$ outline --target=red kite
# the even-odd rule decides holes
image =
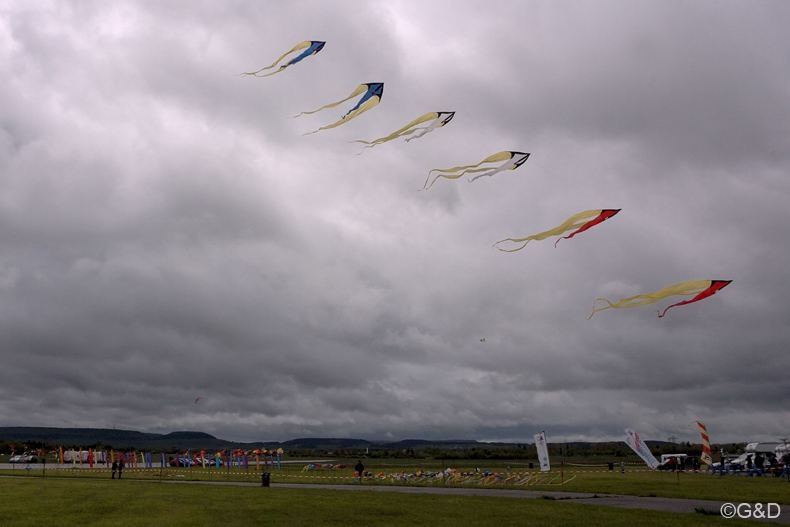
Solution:
[[[667,287],[657,292],[642,294],[626,298],[614,303],[604,298],[599,298],[595,300],[607,302],[608,306],[595,309],[593,311],[588,319],[592,317],[596,312],[611,308],[627,308],[640,306],[649,304],[673,295],[696,295],[692,299],[684,301],[671,305],[658,314],[659,318],[663,317],[668,309],[678,306],[693,303],[702,300],[711,296],[731,283],[731,280],[703,280],[680,283]]]
[[[622,209],[599,209],[585,211],[570,217],[562,224],[550,230],[524,238],[519,239],[509,238],[502,240],[493,245],[499,250],[505,252],[514,252],[522,249],[529,242],[535,240],[542,240],[548,237],[558,235],[573,229],[578,229],[567,236],[560,238],[555,242],[555,246],[562,239],[568,239],[597,225],[617,214]],[[513,249],[503,249],[495,246],[505,241],[509,241],[515,243],[524,243],[518,247]]]

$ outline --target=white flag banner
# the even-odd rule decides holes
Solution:
[[[660,464],[651,453],[646,444],[642,441],[637,433],[632,429],[628,428],[625,429],[626,435],[625,441],[627,445],[637,453],[640,457],[651,469],[655,469]]]
[[[548,452],[547,443],[544,431],[534,435],[535,442],[537,451],[538,459],[540,463],[540,471],[550,471],[550,465]]]

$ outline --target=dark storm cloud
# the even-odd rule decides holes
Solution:
[[[499,2],[489,5],[437,2],[260,4],[240,1],[182,6],[174,2],[10,4],[0,9],[0,102],[0,328],[3,332],[0,421],[10,425],[120,427],[162,432],[193,428],[231,439],[285,439],[304,435],[503,439],[528,442],[537,430],[568,439],[617,439],[627,425],[649,438],[697,438],[686,423],[703,419],[715,440],[773,439],[784,434],[788,329],[787,251],[787,70],[784,4],[620,3]],[[655,316],[676,298],[633,310],[607,310],[586,321],[598,296],[616,300],[688,280],[733,279],[733,283],[711,299]],[[499,239],[542,232],[584,209],[623,208],[617,217],[556,247],[548,240],[507,255],[490,248]],[[471,164],[503,149],[532,152],[523,167],[474,182],[441,180],[429,191],[417,192],[432,168]],[[354,103],[290,120],[291,116],[343,98],[361,83],[382,81],[386,88],[380,105],[349,123],[307,137],[301,135],[340,118]],[[364,152],[351,140],[383,137],[425,112],[457,110],[452,123],[414,142],[394,141]],[[237,75],[263,67],[302,40],[327,40],[321,53],[265,80]]]

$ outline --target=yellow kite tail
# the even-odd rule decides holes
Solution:
[[[438,178],[441,177],[449,179],[457,179],[467,173],[478,172],[490,169],[488,168],[476,169],[482,165],[488,163],[507,160],[513,157],[512,153],[508,151],[502,151],[488,157],[475,165],[459,166],[448,169],[433,169],[430,171],[423,188],[419,190],[428,190]],[[429,186],[428,182],[433,172],[441,172],[431,182]],[[453,173],[463,171],[458,174]]]
[[[429,174],[435,171],[439,172],[450,173],[476,168],[483,164],[493,162],[509,160],[512,156],[511,152],[507,151],[503,151],[496,154],[490,156],[477,164],[464,166],[459,166],[448,169],[432,169]]]
[[[529,241],[538,240],[543,240],[551,236],[559,235],[570,230],[579,228],[587,223],[589,218],[594,218],[601,214],[601,209],[597,210],[590,210],[582,212],[572,216],[560,225],[552,229],[522,239],[507,238],[497,242],[492,246],[503,252],[515,252],[526,246]],[[524,244],[519,247],[514,249],[502,249],[496,245],[507,241]]]
[[[430,173],[427,179],[423,187],[423,188],[417,190],[425,190],[430,189],[435,182],[440,178],[452,179],[456,179],[460,178],[462,174],[456,175],[451,175],[439,174],[435,176],[433,180],[428,184],[430,177]]]
[[[677,295],[694,295],[698,294],[712,285],[710,280],[684,282],[670,286],[655,292],[637,295],[623,299],[617,302],[613,303],[604,298],[597,298],[595,302],[602,301],[607,302],[607,306],[599,308],[593,310],[588,320],[596,313],[603,310],[611,308],[628,308],[641,306],[649,304],[670,296]]]
[[[431,184],[428,188],[439,178],[453,179],[457,179],[461,178],[464,174],[490,170],[490,168],[480,168],[478,169],[468,169],[456,174],[452,174],[448,173],[437,174]],[[430,178],[430,172],[428,177]]]
[[[342,118],[336,122],[313,131],[302,135],[308,135],[316,133],[322,130],[330,129],[338,126],[348,121],[379,104],[381,98],[377,97],[372,97],[359,106],[356,110]]]
[[[371,147],[400,137],[412,133],[421,128],[413,128],[418,125],[431,120],[437,119],[439,116],[439,112],[429,112],[419,117],[400,129],[387,136],[376,139],[372,141],[357,140],[352,142],[365,144]]]
[[[431,176],[429,171],[428,179],[427,178],[423,188],[418,190],[426,190],[430,188],[435,182],[439,178],[454,179],[458,179],[464,175],[468,171],[465,171],[458,174],[437,174],[431,182],[432,183],[428,184],[428,180],[429,180]],[[479,169],[482,170],[488,170],[486,169]]]
[[[240,76],[248,75],[255,76],[259,73],[266,70],[274,67],[287,56],[292,53],[298,51],[309,48],[313,43],[310,41],[305,41],[299,44],[298,44],[292,49],[277,59],[274,63],[255,72],[251,72],[241,73]],[[271,75],[278,72],[273,72],[264,76]]]
[[[357,88],[347,97],[339,101],[324,106],[316,110],[303,112],[293,117],[295,118],[307,114],[313,114],[325,109],[332,108],[337,106],[351,99],[356,96],[364,93],[368,90],[368,86],[366,84],[362,84]],[[374,98],[372,98],[365,102],[367,103]]]

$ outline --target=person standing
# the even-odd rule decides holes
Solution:
[[[117,461],[113,461],[111,467],[112,475],[112,479],[115,479],[117,470],[118,469],[118,465]]]
[[[355,467],[357,478],[357,482],[361,484],[362,478],[362,476],[364,472],[364,466],[361,461],[360,459]]]
[[[119,458],[118,467],[118,479],[121,479],[122,474],[124,467],[124,457],[122,454]]]

